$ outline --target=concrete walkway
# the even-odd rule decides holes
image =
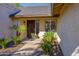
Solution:
[[[24,43],[26,44],[12,55],[16,56],[41,56],[45,55],[40,47],[41,43],[41,39],[37,39],[32,41],[26,41],[22,43]]]

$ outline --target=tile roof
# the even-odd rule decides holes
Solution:
[[[51,7],[49,6],[35,6],[31,7],[22,7],[18,8],[22,11],[15,15],[16,16],[21,16],[28,17],[41,16],[51,16]]]

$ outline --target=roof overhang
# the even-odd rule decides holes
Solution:
[[[65,9],[66,8],[71,4],[65,3],[55,3],[53,4],[52,5],[52,16],[54,17],[58,17],[62,14]]]
[[[16,16],[10,16],[13,18],[41,18],[39,17],[43,18],[47,17],[51,18],[50,17],[54,18],[58,18],[62,12],[63,12],[66,7],[66,6],[70,5],[66,3],[52,3],[51,6],[51,10],[50,8],[51,14],[52,15],[42,14],[38,14],[32,15],[34,14],[30,15],[26,15],[22,14],[23,15],[19,14],[14,15]]]

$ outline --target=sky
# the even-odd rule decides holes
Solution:
[[[20,3],[21,6],[26,7],[37,6],[47,6],[51,4],[48,3]]]

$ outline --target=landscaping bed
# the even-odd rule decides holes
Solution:
[[[41,47],[46,55],[53,56],[63,56],[63,54],[59,44],[57,40],[57,38],[55,34],[57,32],[50,31],[45,33],[43,38],[42,41]]]
[[[7,56],[11,55],[19,49],[25,44],[21,42],[23,42],[24,41],[23,36],[25,35],[21,35],[24,33],[25,29],[25,27],[23,26],[12,25],[11,27],[10,25],[10,29],[17,34],[15,35],[10,36],[12,37],[8,37],[0,38],[0,56]]]
[[[21,41],[20,44],[19,44],[16,46],[13,45],[13,42],[10,42],[7,47],[8,48],[4,49],[0,48],[0,56],[10,56],[19,49],[24,45]]]

